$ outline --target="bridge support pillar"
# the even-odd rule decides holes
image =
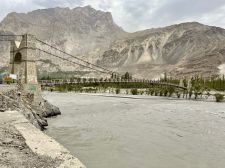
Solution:
[[[17,75],[17,80],[21,90],[23,96],[25,96],[33,103],[39,102],[40,97],[40,91],[41,93],[40,87],[38,84],[37,78],[36,59],[37,59],[36,54],[36,40],[35,36],[28,34],[26,34],[22,36],[22,40],[20,42],[16,41],[12,41],[11,43],[10,54],[10,72]]]

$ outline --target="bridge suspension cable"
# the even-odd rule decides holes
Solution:
[[[60,52],[66,55],[76,59],[77,60],[81,61],[83,63],[88,64],[86,65],[75,63],[77,64],[90,69],[94,69],[95,70],[99,68],[101,70],[96,70],[100,72],[100,71],[108,74],[110,74],[115,73],[119,75],[120,75],[119,73],[115,72],[112,71],[100,66],[94,64],[84,60],[80,58],[66,52],[51,45],[39,39],[35,39],[39,42],[49,47],[54,49],[55,50]],[[87,66],[88,65],[90,66]],[[93,67],[90,67],[91,66]]]
[[[57,55],[44,50],[39,48],[36,48],[36,50],[40,51],[52,56],[63,60],[77,65],[90,69],[101,73],[108,74],[110,73],[103,71],[96,69],[95,68],[84,65],[70,60],[66,58],[61,57]]]
[[[117,72],[113,71],[110,70],[95,64],[89,62],[78,57],[68,53],[45,42],[37,38],[36,37],[36,41],[43,45],[50,47],[52,49],[77,60],[83,63],[79,63],[63,57],[59,56],[48,51],[44,50],[40,48],[35,48],[38,50],[47,54],[72,63],[89,69],[106,74],[113,74],[113,73],[120,77],[123,76]],[[15,38],[19,37],[23,37],[23,35],[5,34],[0,34],[0,41],[11,41],[15,40]],[[1,38],[2,36],[2,40]]]
[[[0,34],[0,36],[4,36],[2,37],[6,36],[10,36],[8,37],[13,36],[22,36],[24,35],[19,35],[7,34]]]

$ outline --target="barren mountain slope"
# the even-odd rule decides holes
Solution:
[[[11,32],[15,34],[23,34],[27,33],[31,34],[36,35],[36,37],[47,42],[51,44],[56,44],[56,46],[74,55],[77,55],[91,62],[95,62],[109,46],[112,41],[126,34],[121,28],[114,23],[111,13],[96,10],[89,6],[84,7],[78,7],[73,9],[65,8],[56,8],[37,10],[27,13],[12,13],[8,14],[4,20],[0,24],[0,31],[6,31]],[[55,58],[49,58],[45,56],[44,59],[50,59],[47,61],[49,64],[44,66],[51,68],[49,69],[53,71],[57,69],[51,62]],[[3,46],[0,46],[5,48],[0,56],[8,59],[8,49],[6,52],[7,45]],[[72,68],[61,64],[59,69],[64,70],[75,70]],[[1,64],[5,64],[5,62],[1,62]]]
[[[134,33],[127,38],[115,41],[111,47],[111,49],[105,52],[102,59],[97,62],[104,66],[109,66],[120,71],[129,71],[138,76],[153,78],[157,77],[164,72],[170,73],[172,75],[191,75],[198,74],[207,75],[220,73],[219,72],[218,66],[225,62],[225,30],[221,28],[207,26],[195,22],[191,23],[184,23],[163,28],[151,29]]]

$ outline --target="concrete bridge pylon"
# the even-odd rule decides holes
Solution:
[[[36,59],[37,59],[36,54],[36,38],[34,35],[26,34],[22,36],[22,40],[20,41],[11,41],[10,54],[10,65],[9,70],[12,74],[16,74],[17,76],[17,80],[21,90],[22,95],[27,96],[32,103],[36,102],[40,96],[41,90],[39,85],[38,84],[37,76]]]

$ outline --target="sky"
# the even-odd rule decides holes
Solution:
[[[114,21],[126,31],[131,32],[151,28],[161,27],[169,25],[176,24],[183,22],[189,22],[196,21],[204,24],[221,27],[225,28],[225,0],[0,0],[0,22],[9,12],[21,12],[23,13],[37,9],[51,8],[56,7],[65,7],[74,8],[78,6],[85,6],[90,5],[94,8],[99,10],[108,11],[112,13]]]

